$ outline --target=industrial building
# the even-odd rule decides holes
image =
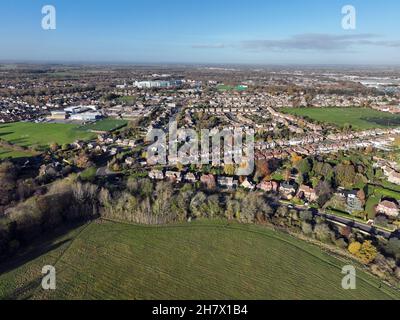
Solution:
[[[181,86],[183,83],[183,81],[181,80],[172,80],[168,81],[164,80],[154,80],[152,81],[135,81],[133,85],[135,87],[140,88],[138,89],[149,88],[165,88]]]
[[[53,120],[66,120],[66,119],[70,120],[86,122],[87,121],[95,121],[100,119],[104,116],[99,112],[97,110],[97,106],[91,105],[87,106],[72,106],[68,107],[63,110],[56,110],[51,112],[51,116],[49,118]]]

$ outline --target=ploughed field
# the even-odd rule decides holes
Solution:
[[[378,111],[370,108],[344,107],[335,107],[315,108],[312,107],[308,108],[283,108],[278,110],[293,115],[308,118],[322,123],[326,123],[342,127],[350,125],[355,129],[359,130],[363,130],[377,128],[383,128],[400,127],[400,115],[396,115],[385,112]]]
[[[342,277],[341,268],[350,262],[330,256],[319,248],[281,233],[259,226],[213,221],[199,221],[194,223],[159,227],[139,226],[105,221],[100,223],[94,222],[71,231],[54,240],[42,241],[24,254],[0,265],[0,299],[146,299],[400,299],[400,293],[384,285],[380,286],[378,280],[357,268],[357,290],[343,290],[341,286]],[[41,268],[46,265],[53,265],[56,269],[56,291],[44,291],[41,287]]]

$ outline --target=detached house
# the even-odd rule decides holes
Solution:
[[[186,174],[185,177],[185,181],[190,182],[188,183],[193,183],[197,182],[197,178],[196,177],[193,173],[190,172]]]
[[[162,171],[160,170],[153,170],[149,172],[149,178],[156,180],[162,180],[164,179],[164,175]]]
[[[177,183],[181,182],[182,178],[181,172],[171,171],[167,171],[165,175],[166,178],[172,181]]]
[[[118,147],[113,147],[112,149],[111,147],[110,154],[112,155],[116,155],[121,149]]]
[[[310,187],[305,185],[301,185],[297,193],[297,196],[300,198],[304,198],[308,200],[309,202],[313,202],[317,200],[318,198],[318,197],[314,189]]]
[[[91,150],[95,148],[96,148],[97,144],[95,142],[91,142],[87,144],[88,149]]]
[[[268,192],[277,192],[279,188],[279,183],[274,181],[263,181],[257,185],[257,188],[263,191]]]
[[[397,218],[399,214],[399,209],[397,204],[391,201],[385,200],[381,202],[380,202],[377,207],[376,210],[377,213],[381,213],[384,214],[389,217],[393,218]]]
[[[125,159],[125,163],[130,166],[132,166],[135,162],[134,158],[130,157],[129,157]]]
[[[70,145],[74,148],[77,149],[82,149],[85,145],[85,143],[81,141],[78,140],[74,142]]]
[[[229,177],[221,176],[223,177],[218,177],[217,182],[218,182],[218,186],[222,188],[233,189],[231,188],[237,187],[237,182],[233,177]]]
[[[242,187],[249,190],[253,190],[255,189],[255,185],[252,183],[246,178],[242,184],[241,183],[241,187]]]
[[[347,207],[347,210],[351,212],[359,211],[363,211],[364,209],[364,200],[361,199],[359,193],[361,192],[358,190],[345,190],[344,188],[340,187],[336,190],[336,195],[341,197],[346,203]]]
[[[391,171],[388,176],[388,181],[395,184],[400,185],[400,173],[399,173],[395,171]]]
[[[293,197],[296,193],[298,186],[295,182],[291,181],[287,182],[283,182],[280,186],[280,192],[285,196],[288,198],[289,198]]]
[[[352,212],[359,211],[363,211],[364,207],[364,205],[363,201],[359,198],[358,193],[358,191],[354,190],[346,193],[348,194],[347,195],[346,202],[348,210]]]
[[[209,175],[202,175],[200,179],[201,183],[207,186],[208,189],[212,189],[215,188],[216,184],[215,177],[211,174],[207,174]]]

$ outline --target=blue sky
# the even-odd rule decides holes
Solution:
[[[50,0],[46,1],[30,0],[2,0],[0,4],[0,60],[95,62],[157,63],[165,62],[182,63],[302,64],[400,64],[400,2],[396,0],[344,0],[279,0],[129,0]],[[42,7],[49,4],[54,5],[57,11],[57,30],[46,31],[41,28]],[[357,10],[357,30],[342,30],[342,6],[352,4]]]

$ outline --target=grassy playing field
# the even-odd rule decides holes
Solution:
[[[1,159],[10,158],[17,158],[30,157],[34,154],[28,151],[24,152],[25,151],[16,151],[11,149],[0,147],[0,161]]]
[[[103,131],[112,131],[118,129],[127,125],[128,121],[115,119],[106,119],[98,121],[95,123],[86,125],[81,127],[82,130]]]
[[[246,91],[247,89],[248,88],[242,85],[235,86],[229,85],[218,85],[217,88],[217,90],[221,92],[237,90],[235,91]]]
[[[400,299],[400,293],[378,282],[375,278],[357,269],[357,290],[343,290],[341,286],[341,268],[349,263],[330,256],[316,247],[283,234],[258,226],[231,224],[205,221],[182,225],[159,227],[137,226],[110,222],[94,223],[81,227],[56,240],[43,244],[25,260],[21,257],[0,266],[0,298],[65,299],[281,299]],[[41,290],[41,270],[44,265],[54,265],[57,273],[57,290],[50,292]]]
[[[117,98],[117,102],[123,104],[127,105],[131,105],[135,103],[136,98],[133,96],[125,96]]]
[[[310,119],[343,127],[350,124],[353,128],[362,130],[366,129],[396,127],[400,126],[400,116],[367,108],[346,108],[330,107],[328,108],[287,108],[279,109],[283,112],[298,116],[311,118]]]
[[[43,123],[18,122],[16,123],[11,123],[0,125],[0,138],[15,144],[28,147],[36,145],[42,147],[48,146],[50,144],[55,142],[59,144],[71,143],[78,139],[88,139],[96,136],[92,133],[85,131],[79,129],[79,125],[69,124]]]

